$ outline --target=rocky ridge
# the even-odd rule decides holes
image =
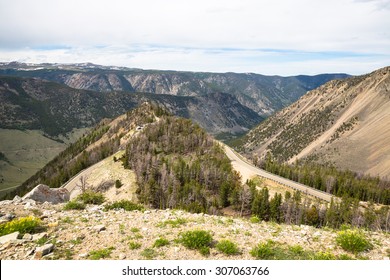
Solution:
[[[203,214],[192,214],[184,211],[171,209],[161,210],[150,209],[142,211],[135,211],[115,210],[103,211],[104,206],[89,205],[85,210],[63,210],[64,204],[38,203],[30,199],[24,200],[17,198],[0,202],[2,222],[16,217],[27,216],[35,216],[42,220],[44,231],[34,234],[26,234],[22,236],[16,233],[6,241],[1,241],[0,248],[0,258],[9,260],[52,259],[87,259],[96,257],[96,252],[105,253],[104,259],[166,259],[170,260],[191,259],[253,259],[249,251],[259,243],[271,240],[282,246],[287,246],[292,250],[301,250],[318,252],[325,256],[347,256],[351,258],[383,260],[389,260],[390,239],[388,233],[376,232],[365,232],[374,246],[372,250],[356,255],[346,252],[335,244],[336,231],[328,228],[320,229],[308,226],[299,226],[260,222],[253,222],[245,218],[236,218]],[[212,247],[209,256],[203,256],[197,251],[187,249],[177,241],[182,232],[196,229],[206,229],[212,234],[214,243],[226,239],[236,243],[240,251],[237,255],[226,255]],[[168,244],[160,247],[155,245],[155,241],[162,237],[168,240]]]

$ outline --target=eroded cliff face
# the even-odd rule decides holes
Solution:
[[[299,159],[309,159],[324,163],[331,163],[341,168],[345,168],[371,175],[385,177],[390,175],[390,142],[386,139],[390,139],[390,66],[373,72],[367,75],[336,81],[332,81],[308,93],[293,104],[278,113],[251,131],[247,136],[241,148],[250,156],[264,158],[268,151],[280,160],[292,163]]]

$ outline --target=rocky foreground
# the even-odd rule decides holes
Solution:
[[[89,205],[85,210],[63,210],[64,204],[39,203],[29,199],[14,198],[14,200],[0,202],[1,223],[18,217],[31,216],[38,217],[42,222],[43,228],[39,233],[23,235],[16,233],[0,237],[0,259],[16,260],[45,259],[166,259],[174,260],[189,259],[254,259],[250,252],[257,244],[271,240],[280,246],[297,251],[302,250],[315,252],[324,256],[348,256],[354,259],[367,259],[380,260],[389,259],[390,237],[389,233],[375,232],[369,232],[365,233],[373,245],[372,250],[357,254],[346,252],[336,244],[337,231],[332,229],[319,229],[308,226],[282,225],[268,222],[260,222],[248,219],[235,218],[202,214],[193,214],[179,210],[154,210],[136,211],[114,210],[104,211],[104,206]],[[213,236],[214,244],[221,240],[230,240],[238,245],[240,254],[228,255],[219,251],[212,244],[210,254],[205,256],[194,250],[187,249],[178,241],[181,233],[196,229],[208,230]],[[155,241],[159,239],[169,240],[159,244]]]

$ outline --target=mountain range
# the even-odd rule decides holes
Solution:
[[[131,92],[138,92],[158,94],[166,94],[180,96],[207,96],[212,93],[221,92],[235,96],[240,103],[263,116],[267,116],[281,109],[295,101],[309,90],[313,89],[332,79],[349,77],[347,74],[322,74],[314,76],[308,76],[302,75],[289,77],[273,76],[267,76],[251,73],[214,73],[144,70],[119,67],[111,67],[96,65],[88,63],[70,64],[29,64],[13,62],[11,63],[0,63],[0,75],[6,75],[38,78],[64,84],[75,89],[84,89],[102,92],[122,91]]]

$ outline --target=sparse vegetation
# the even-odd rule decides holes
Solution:
[[[103,203],[105,199],[103,194],[88,190],[88,191],[85,192],[79,195],[76,199],[77,200],[81,201],[86,204],[92,204],[99,205]]]
[[[36,241],[35,243],[39,246],[41,246],[47,243],[45,242],[48,242],[48,237],[43,237],[37,240]]]
[[[17,231],[21,234],[29,233],[33,233],[36,232],[42,228],[42,224],[40,219],[37,218],[32,216],[27,216],[29,217],[23,217],[1,224],[0,225],[0,236],[6,235]]]
[[[259,223],[261,221],[259,217],[254,215],[252,217],[251,215],[250,222],[253,223]]]
[[[164,238],[158,238],[160,239],[156,239],[154,243],[153,247],[157,247],[157,248],[169,245],[170,242],[168,242],[170,241]]]
[[[336,240],[337,244],[345,250],[354,253],[354,254],[370,250],[374,247],[373,246],[369,240],[364,236],[364,234],[356,230],[345,230],[337,233],[337,237]]]
[[[221,252],[227,255],[236,255],[240,253],[240,251],[237,245],[233,242],[229,240],[220,240],[216,245],[216,249]]]
[[[70,243],[74,245],[78,245],[82,243],[83,239],[84,238],[78,237],[75,239],[70,240]]]
[[[65,210],[83,210],[87,207],[86,206],[83,202],[75,200],[71,200],[73,201],[69,201],[65,204],[64,209]]]
[[[129,230],[133,233],[136,233],[140,232],[140,229],[135,227],[134,227]]]
[[[150,248],[147,248],[143,250],[140,255],[145,258],[145,259],[150,260],[154,259],[157,255],[157,253],[154,249]]]
[[[135,203],[128,200],[121,200],[119,201],[118,201],[105,205],[105,211],[118,209],[123,209],[127,211],[144,211],[144,206]]]
[[[269,240],[270,241],[260,243],[250,251],[250,253],[254,258],[259,259],[274,259],[275,253],[274,242]]]
[[[353,258],[345,254],[339,255],[341,256],[336,256],[330,252],[326,251],[326,252],[321,251],[317,252],[306,250],[300,245],[286,245],[270,240],[264,241],[266,242],[261,242],[249,252],[253,257],[257,259],[270,260],[348,260]]]
[[[168,220],[161,222],[160,221],[157,225],[157,227],[167,227],[165,226],[169,225],[173,228],[180,227],[178,226],[183,225],[187,223],[188,221],[186,219],[182,218],[178,218],[176,219]]]
[[[127,244],[129,245],[129,249],[131,250],[135,250],[141,248],[142,244],[138,242],[132,241],[131,241]]]
[[[211,246],[211,242],[213,241],[213,238],[210,232],[203,230],[194,230],[190,231],[187,231],[182,233],[180,237],[180,241],[186,248],[194,250],[198,250],[202,255],[207,255],[210,251],[209,247]]]
[[[93,260],[97,260],[102,259],[109,258],[112,252],[115,248],[113,247],[108,247],[110,248],[106,248],[98,250],[94,250],[90,252],[89,253],[89,259]]]

